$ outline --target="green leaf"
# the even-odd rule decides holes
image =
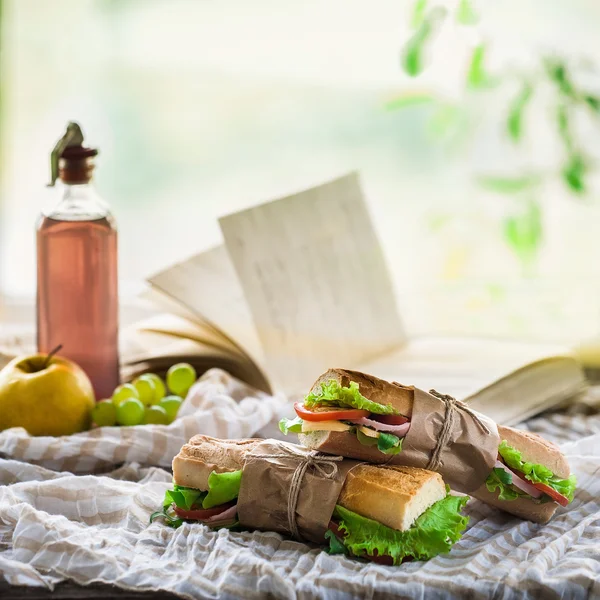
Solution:
[[[563,95],[576,100],[578,96],[565,63],[561,60],[556,58],[546,58],[544,62],[547,75],[557,86],[560,91]]]
[[[566,479],[561,479],[556,476],[554,476],[549,479],[547,484],[561,494],[567,497],[572,502],[577,483],[576,475],[572,474]]]
[[[489,78],[485,70],[484,63],[486,48],[482,43],[473,48],[467,76],[467,83],[470,88],[480,88],[485,86],[489,79]]]
[[[493,492],[498,489],[499,492],[498,499],[510,501],[525,495],[525,494],[511,487],[512,481],[512,475],[501,468],[494,468],[485,481],[488,491]]]
[[[423,69],[423,58],[424,46],[430,34],[430,27],[423,24],[419,29],[408,41],[404,49],[402,59],[402,64],[405,71],[409,76],[414,77],[420,74]]]
[[[511,104],[507,119],[507,130],[510,138],[518,142],[521,139],[523,130],[523,121],[524,111],[531,99],[533,94],[533,87],[529,82],[525,82],[521,90],[515,99]]]
[[[282,418],[279,422],[279,428],[281,432],[285,435],[289,433],[301,433],[302,429],[302,419],[298,416],[293,419]]]
[[[587,171],[587,165],[585,160],[581,154],[575,153],[570,155],[568,160],[562,170],[562,177],[570,189],[577,194],[582,194],[586,192],[585,178]]]
[[[542,465],[524,461],[520,452],[504,440],[499,444],[498,452],[508,467],[523,473],[526,479],[534,483],[542,483],[551,487],[568,498],[572,501],[576,485],[576,478],[573,474],[567,479],[561,479],[554,475],[550,469]]]
[[[590,95],[585,95],[583,99],[584,101],[592,111],[600,115],[600,98]]]
[[[344,545],[355,556],[373,556],[376,552],[378,556],[391,556],[394,564],[398,564],[406,557],[411,556],[418,560],[426,560],[439,554],[449,552],[453,544],[459,540],[468,523],[468,518],[459,512],[469,498],[448,495],[427,509],[407,531],[399,531],[385,526],[376,521],[361,516],[338,505],[335,507],[334,517],[339,519],[339,529],[345,532]]]
[[[359,385],[355,382],[350,382],[349,387],[343,387],[335,380],[321,383],[321,390],[317,393],[311,393],[306,396],[304,402],[305,407],[310,409],[317,406],[324,406],[347,407],[366,410],[372,413],[379,414],[396,415],[400,413],[391,404],[383,405],[369,400],[360,394]]]
[[[411,21],[411,28],[415,29],[421,26],[424,20],[427,6],[429,0],[416,0],[413,7]]]
[[[419,75],[422,71],[424,67],[424,62],[423,55],[425,50],[426,44],[434,32],[437,25],[445,18],[447,11],[444,7],[436,6],[424,17],[418,28],[405,45],[402,53],[401,62],[404,69],[407,74],[413,77]]]
[[[564,102],[558,105],[556,116],[557,118],[557,128],[560,137],[568,151],[571,152],[574,145],[570,122],[570,115],[569,108]]]
[[[526,209],[519,214],[507,217],[504,222],[504,236],[509,245],[521,259],[526,261],[532,258],[538,250],[543,238],[543,231],[541,210],[537,202],[530,201]]]
[[[154,522],[158,518],[162,518],[165,522],[165,524],[173,528],[177,528],[182,525],[184,521],[181,519],[173,516],[169,514],[167,507],[163,507],[163,511],[157,511],[151,514],[149,522],[150,524]]]
[[[221,505],[231,501],[238,497],[242,478],[242,470],[220,473],[214,471],[209,475],[208,482],[209,489],[208,493],[202,502],[202,507],[206,509]]]
[[[198,490],[198,489],[181,486],[174,484],[172,489],[166,491],[163,503],[163,509],[166,510],[173,504],[182,509],[187,510],[191,510],[194,506],[198,507],[209,508],[234,500],[238,495],[241,482],[242,470],[232,472],[218,473],[214,471],[209,475],[208,482],[208,492]]]
[[[328,554],[332,555],[339,554],[349,554],[344,544],[331,530],[327,530],[325,534],[325,538],[329,541],[329,546],[327,549]]]
[[[472,25],[478,23],[479,17],[474,8],[472,0],[460,0],[457,11],[456,16],[457,21],[461,24],[466,25]]]
[[[363,445],[370,447],[378,445],[378,438],[368,436],[361,432],[361,431],[357,429],[355,430],[358,441]]]
[[[167,507],[174,503],[179,508],[187,510],[190,510],[194,504],[197,504],[199,499],[201,501],[206,493],[197,489],[180,486],[174,484],[173,489],[165,491],[165,495],[162,506]]]
[[[541,183],[541,177],[537,175],[525,175],[513,177],[491,176],[481,176],[477,177],[478,184],[490,191],[503,194],[515,194],[535,187]]]
[[[421,104],[428,104],[434,102],[435,98],[429,94],[405,94],[389,101],[384,107],[388,110],[393,110]]]
[[[383,432],[379,432],[377,440],[377,446],[379,451],[385,454],[391,455],[395,455],[401,452],[402,448],[402,440],[395,435],[390,433]]]
[[[350,431],[355,433],[359,442],[363,445],[370,447],[377,446],[378,450],[383,453],[392,456],[401,452],[403,439],[389,433],[383,432],[377,432],[377,437],[367,436],[357,428],[354,428]]]

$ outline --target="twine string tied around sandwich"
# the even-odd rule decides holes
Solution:
[[[457,411],[461,410],[470,415],[480,428],[489,434],[491,433],[488,427],[479,417],[476,412],[472,411],[467,405],[451,396],[439,393],[435,389],[431,389],[429,393],[444,403],[445,407],[444,421],[433,452],[428,463],[425,468],[430,470],[437,471],[441,464],[441,454],[443,449],[447,446],[454,427],[454,423],[457,416]]]
[[[307,452],[295,447],[281,444],[279,447],[282,452],[268,455],[271,458],[281,458],[285,459],[296,458],[300,459],[293,474],[288,494],[287,510],[288,524],[291,535],[298,540],[302,539],[298,527],[296,516],[296,510],[302,482],[308,468],[311,467],[320,475],[326,479],[334,479],[339,471],[336,463],[342,461],[344,457],[324,454],[313,450]],[[256,456],[251,453],[250,456]]]

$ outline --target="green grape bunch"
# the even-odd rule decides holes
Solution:
[[[139,376],[131,382],[120,385],[115,389],[111,398],[105,399],[97,403],[92,412],[92,420],[96,427],[151,425],[168,425],[176,420],[180,408],[184,400],[197,378],[195,369],[189,363],[179,363],[172,366],[167,372],[166,383],[159,375],[152,373],[147,373]]]

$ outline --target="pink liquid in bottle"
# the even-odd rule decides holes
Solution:
[[[60,177],[63,183],[62,195],[56,205],[41,215],[37,229],[37,337],[38,351],[46,353],[62,344],[60,355],[72,360],[85,370],[93,385],[97,400],[110,397],[119,382],[117,253],[117,233],[114,221],[106,205],[95,193],[89,184],[93,167],[92,158],[97,151],[78,146],[64,150],[61,160]]]

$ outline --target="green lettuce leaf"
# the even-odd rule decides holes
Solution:
[[[325,533],[325,537],[329,542],[329,547],[326,551],[331,555],[340,554],[348,554],[347,550],[343,542],[330,530]]]
[[[208,481],[209,489],[208,493],[202,502],[202,507],[206,509],[214,507],[232,501],[238,497],[241,483],[242,474],[242,470],[231,472],[218,473],[214,471],[209,475]]]
[[[356,428],[350,430],[355,433],[359,442],[363,445],[371,447],[376,445],[380,452],[389,455],[395,455],[401,452],[403,439],[391,434],[383,432],[378,432],[379,434],[377,438],[366,435]]]
[[[521,496],[526,496],[526,494],[517,490],[512,487],[512,475],[508,473],[502,468],[494,468],[485,481],[488,491],[493,492],[499,489],[499,499],[504,500],[514,500]]]
[[[241,483],[242,470],[224,473],[211,472],[208,479],[209,492],[205,492],[195,489],[174,484],[173,488],[165,492],[162,511],[155,511],[150,518],[150,524],[159,517],[163,518],[167,525],[174,528],[179,527],[184,521],[174,513],[169,511],[173,503],[180,509],[190,510],[200,505],[206,509],[235,500],[238,496]],[[239,527],[239,523],[236,521],[229,524],[213,527],[214,529]]]
[[[197,489],[180,486],[175,483],[172,490],[167,490],[163,502],[163,506],[167,507],[174,503],[179,508],[187,510],[190,510],[194,504],[196,504],[203,499],[206,493]]]
[[[560,493],[568,498],[570,503],[573,499],[577,483],[576,476],[572,473],[568,479],[560,479],[554,476],[549,481],[548,485]]]
[[[391,556],[395,565],[400,563],[406,556],[411,556],[418,560],[426,560],[439,554],[449,552],[454,542],[459,540],[468,523],[468,518],[459,512],[466,503],[469,497],[448,496],[436,503],[424,512],[407,531],[394,530],[375,521],[361,516],[338,505],[335,507],[334,515],[339,521],[339,529],[345,533],[344,546],[355,556],[374,555],[376,550],[378,556]]]
[[[285,435],[289,433],[301,433],[303,420],[298,416],[293,419],[282,418],[279,422],[279,428],[281,432]]]
[[[379,432],[379,435],[377,439],[377,446],[379,451],[385,454],[390,455],[395,455],[402,451],[402,439],[398,438],[396,435],[384,432]]]
[[[526,479],[534,483],[542,483],[551,487],[572,501],[577,483],[574,473],[567,479],[561,479],[553,474],[551,470],[543,465],[527,462],[523,460],[522,455],[518,450],[512,447],[504,440],[499,445],[498,452],[506,464],[511,468],[523,473]]]
[[[355,432],[358,440],[361,444],[369,447],[378,445],[378,438],[371,437],[366,435],[359,430],[355,428]]]
[[[360,394],[359,387],[356,382],[350,382],[349,387],[342,387],[335,379],[328,382],[321,382],[321,391],[316,394],[312,393],[306,396],[303,404],[310,409],[317,406],[323,406],[346,407],[367,410],[371,413],[378,414],[392,415],[401,414],[391,404],[383,405],[369,400]]]
[[[165,522],[166,525],[175,529],[182,525],[184,521],[182,519],[172,515],[168,511],[168,507],[164,506],[162,511],[157,511],[151,514],[150,519],[150,524],[154,522],[158,518],[162,518]]]

